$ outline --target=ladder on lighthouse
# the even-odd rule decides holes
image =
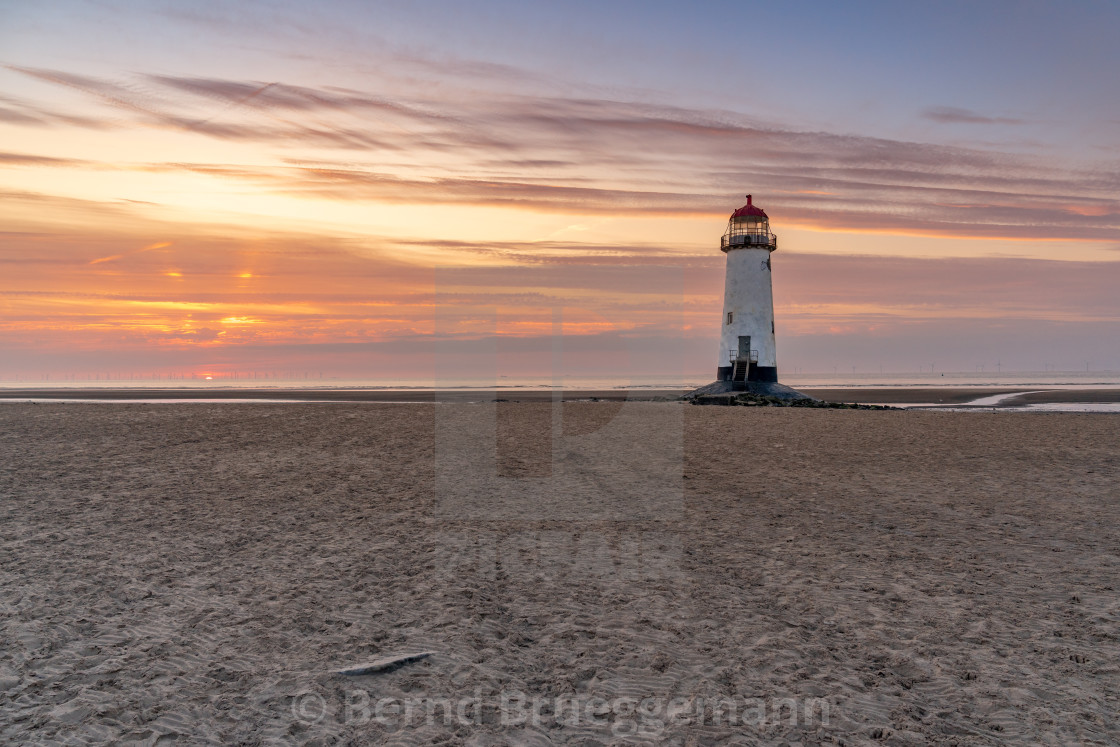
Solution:
[[[750,370],[752,364],[757,364],[758,356],[758,351],[754,350],[744,351],[748,354],[742,355],[743,351],[733,350],[731,353],[731,360],[733,367],[732,382],[744,383],[749,380]]]

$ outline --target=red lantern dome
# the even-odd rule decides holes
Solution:
[[[764,210],[753,205],[752,200],[752,195],[748,194],[746,197],[747,201],[746,205],[734,211],[731,217],[733,219],[751,216],[769,219]]]

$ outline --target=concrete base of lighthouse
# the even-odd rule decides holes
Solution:
[[[815,399],[788,386],[778,383],[775,376],[775,381],[757,381],[736,382],[729,380],[719,380],[683,395],[682,399],[693,399],[701,396],[745,392],[756,395],[773,397],[784,400]]]
[[[777,372],[777,367],[751,365],[748,372],[745,382],[736,382],[742,384],[752,382],[758,382],[775,383],[778,381]],[[717,381],[725,381],[732,382],[734,378],[734,366],[717,367]]]

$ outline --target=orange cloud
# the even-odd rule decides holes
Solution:
[[[116,254],[91,260],[88,264],[92,265],[115,261],[144,252],[173,246],[171,242],[157,242],[141,248],[130,253],[124,254]]]

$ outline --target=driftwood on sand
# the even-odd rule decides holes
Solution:
[[[357,676],[390,672],[412,663],[428,658],[434,652],[422,652],[414,654],[409,654],[387,657],[346,669],[338,670],[339,674],[350,676]]]

